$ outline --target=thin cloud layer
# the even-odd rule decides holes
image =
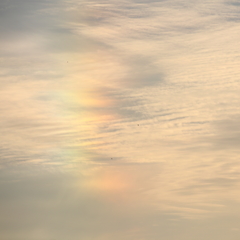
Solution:
[[[238,223],[239,219],[239,154],[240,132],[239,125],[239,55],[239,3],[232,1],[187,1],[179,2],[174,0],[90,1],[20,1],[10,0],[0,2],[0,62],[0,102],[0,137],[1,143],[0,152],[1,190],[0,205],[2,210],[0,238],[4,240],[53,239],[115,239],[119,240],[150,239],[209,239],[239,239]]]

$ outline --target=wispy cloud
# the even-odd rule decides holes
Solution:
[[[72,232],[71,239],[79,239],[79,230],[83,239],[142,239],[158,239],[163,238],[176,239],[177,233],[182,233],[178,239],[193,239],[198,231],[192,231],[188,238],[179,230],[191,224],[188,219],[205,219],[204,226],[211,222],[214,239],[224,239],[234,226],[222,231],[222,236],[215,232],[215,224],[206,217],[219,217],[219,226],[239,212],[239,165],[238,161],[240,137],[239,118],[239,55],[239,4],[234,1],[179,1],[135,0],[81,1],[69,0],[55,1],[3,0],[0,4],[0,59],[1,63],[0,74],[0,110],[1,167],[4,181],[9,182],[10,177],[6,175],[13,168],[27,167],[26,172],[54,172],[54,176],[41,177],[32,183],[33,177],[18,176],[16,181],[22,179],[19,183],[2,184],[1,206],[7,215],[7,208],[11,213],[6,221],[13,221],[14,229],[11,234],[6,225],[2,229],[3,239],[31,239],[38,234],[42,239],[59,238],[66,239],[67,233]],[[170,220],[170,216],[181,222],[171,229],[177,229],[176,235],[166,228]],[[65,189],[71,194],[55,207],[54,203]],[[79,177],[72,179],[57,174],[68,171]],[[18,222],[25,211],[28,215],[19,228]],[[9,207],[14,205],[21,214],[17,215]],[[121,201],[115,197],[122,193]],[[61,189],[61,178],[64,183]]]

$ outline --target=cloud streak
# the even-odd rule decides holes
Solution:
[[[0,134],[1,146],[0,150],[1,190],[0,205],[4,213],[0,220],[3,224],[1,239],[67,239],[105,239],[185,239],[225,239],[239,239],[234,230],[239,219],[239,125],[239,22],[238,18],[239,4],[233,1],[157,1],[153,0],[109,1],[28,1],[3,0],[0,4],[0,59],[1,63],[0,74]],[[198,235],[205,228],[206,235]],[[18,216],[26,216],[23,222]]]

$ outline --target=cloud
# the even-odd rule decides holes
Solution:
[[[165,229],[167,220],[164,214],[195,219],[229,211],[232,215],[231,203],[238,205],[239,174],[238,153],[240,138],[237,113],[239,109],[239,47],[238,4],[234,2],[211,2],[143,1],[41,1],[2,1],[0,18],[1,24],[1,109],[1,167],[12,167],[16,165],[45,166],[47,171],[80,167],[78,162],[92,166],[133,166],[132,176],[137,171],[141,176],[139,182],[142,186],[138,200],[148,198],[145,203],[153,206],[154,210],[147,208],[127,212],[130,207],[119,212],[116,206],[108,205],[100,196],[92,195],[81,185],[76,194],[66,186],[61,189],[61,176],[41,178],[32,183],[33,177],[24,182],[8,187],[2,185],[6,199],[2,200],[11,214],[4,224],[3,230],[6,238],[32,239],[37,235],[47,238],[67,239],[72,232],[72,239],[79,239],[79,233],[85,239],[134,239],[143,236],[147,239],[158,239],[162,234],[174,240],[173,231]],[[55,190],[70,190],[70,194],[55,210],[54,205],[59,196]],[[19,227],[20,217],[27,212],[26,221]],[[13,223],[15,231],[10,233],[7,221]],[[16,207],[16,213],[7,204],[11,198],[10,204]],[[162,228],[153,228],[159,221]],[[184,230],[188,223],[183,222]],[[68,186],[69,181],[64,178]]]

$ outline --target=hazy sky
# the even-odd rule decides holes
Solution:
[[[240,47],[240,2],[227,0],[182,0],[40,0],[1,0],[0,5],[0,199],[0,240],[7,240],[227,240],[240,240]]]

